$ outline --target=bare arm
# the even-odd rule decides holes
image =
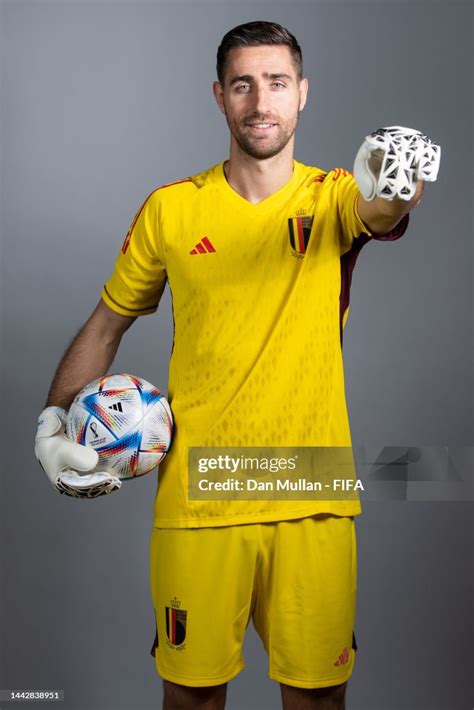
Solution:
[[[420,202],[424,188],[424,181],[418,180],[415,194],[411,200],[407,201],[397,198],[389,201],[378,196],[370,201],[366,201],[360,193],[358,198],[357,209],[360,216],[363,221],[372,233],[376,236],[382,235],[391,231],[398,223],[406,213],[407,213]]]
[[[80,389],[93,380],[105,374],[108,370],[115,356],[123,335],[137,318],[119,315],[107,306],[101,299],[92,314],[70,344],[58,366],[53,379],[45,406],[58,406],[67,409]]]

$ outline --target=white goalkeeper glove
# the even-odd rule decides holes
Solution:
[[[77,498],[85,499],[98,497],[120,489],[122,480],[106,472],[94,472],[83,475],[77,473],[90,471],[96,467],[99,459],[98,454],[92,447],[73,442],[65,435],[65,426],[67,415],[66,411],[59,407],[52,406],[43,410],[38,421],[38,428],[35,441],[35,455],[53,486],[61,493]]]
[[[440,162],[441,148],[418,130],[397,126],[391,126],[377,129],[366,137],[356,156],[353,171],[354,178],[363,197],[369,201],[378,196],[391,201],[396,197],[408,201],[415,195],[417,180],[436,182]]]

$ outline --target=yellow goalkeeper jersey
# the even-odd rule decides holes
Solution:
[[[279,191],[253,205],[229,186],[222,163],[192,177],[158,188],[146,199],[133,220],[110,277],[103,287],[102,298],[111,309],[125,316],[138,316],[155,312],[167,280],[173,303],[174,339],[169,368],[168,396],[175,422],[172,447],[160,467],[154,514],[155,527],[204,527],[291,519],[325,512],[349,517],[361,513],[359,495],[351,500],[321,500],[243,499],[238,496],[220,500],[193,500],[188,493],[188,452],[193,447],[352,447],[345,395],[342,348],[344,326],[348,317],[351,277],[359,252],[370,239],[393,240],[403,236],[410,218],[407,214],[388,235],[373,236],[355,208],[359,190],[351,173],[339,167],[328,171],[293,160],[293,176]]]

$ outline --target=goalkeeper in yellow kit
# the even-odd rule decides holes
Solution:
[[[71,485],[71,468],[84,473],[94,466],[93,454],[74,447],[68,461],[63,431],[65,411],[81,387],[108,371],[123,335],[137,317],[155,312],[167,281],[173,298],[174,340],[170,366],[168,396],[175,420],[173,447],[161,466],[151,542],[151,589],[157,628],[152,653],[164,682],[164,708],[224,708],[227,683],[243,669],[242,642],[251,618],[269,656],[269,677],[281,683],[283,708],[343,708],[346,684],[355,662],[356,544],[354,517],[361,512],[359,499],[343,500],[191,500],[188,494],[188,450],[194,446],[352,446],[344,392],[342,336],[348,314],[351,276],[360,248],[371,239],[394,240],[405,234],[411,209],[420,201],[425,180],[435,180],[439,149],[418,132],[398,127],[377,130],[360,148],[353,173],[339,167],[328,171],[294,160],[295,131],[307,98],[308,82],[302,75],[301,50],[293,35],[275,22],[251,22],[228,31],[219,47],[214,95],[230,129],[230,158],[194,176],[159,187],[143,202],[129,229],[99,303],[58,366],[36,438],[36,453],[54,486],[71,495],[93,497],[116,489],[114,477],[105,473],[79,474]],[[68,468],[69,484],[61,483],[61,470]],[[404,166],[407,156],[410,145],[414,159]]]

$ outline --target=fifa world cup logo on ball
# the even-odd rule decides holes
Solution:
[[[126,480],[143,475],[151,471],[163,460],[171,445],[173,426],[172,412],[166,399],[159,389],[142,378],[127,374],[110,374],[93,381],[80,391],[74,400],[69,411],[66,426],[67,434],[69,438],[83,445],[91,446],[97,451],[99,458],[96,470],[112,473],[122,480]]]

